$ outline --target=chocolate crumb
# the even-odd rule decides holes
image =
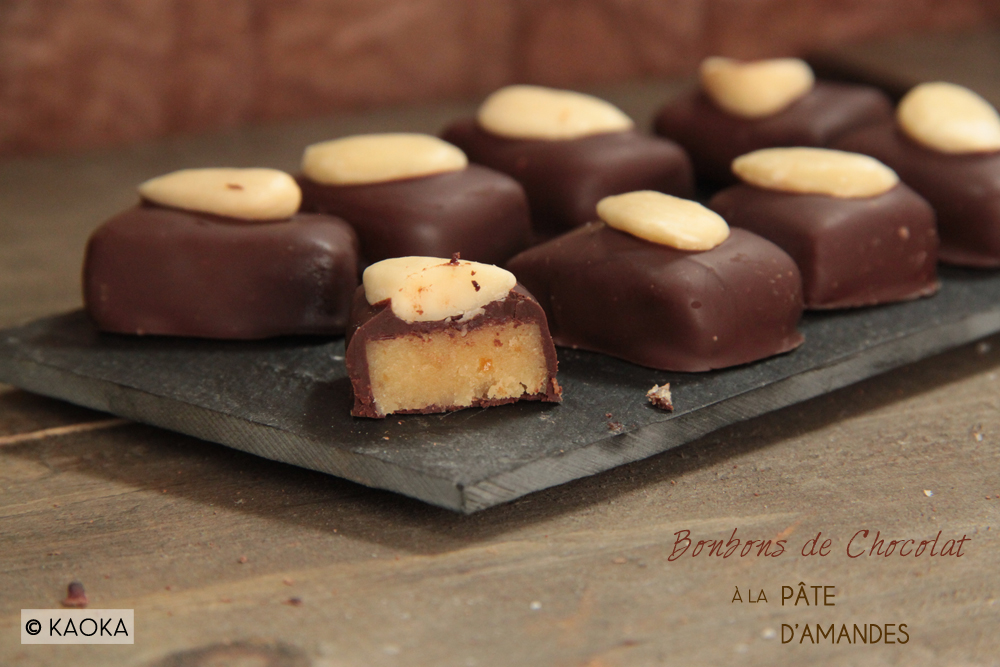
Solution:
[[[551,385],[553,394],[558,398],[561,398],[563,391],[556,378],[552,377],[551,380]]]
[[[452,265],[457,265],[459,264],[460,256],[460,252],[455,252],[452,256],[450,263]]]
[[[481,287],[476,280],[471,280],[472,284],[476,292],[480,291]]]
[[[227,185],[226,183],[226,188],[232,190],[236,190],[241,191],[245,188],[241,185],[233,183],[228,183]]]
[[[283,603],[288,605],[297,607],[303,605],[303,600],[298,597],[292,597]]]
[[[83,608],[87,606],[89,602],[83,584],[77,580],[69,584],[67,590],[67,597],[61,603],[64,607],[77,608]]]
[[[669,383],[665,383],[662,387],[658,385],[654,385],[654,387],[648,391],[646,395],[650,403],[655,407],[663,410],[672,412],[674,408],[671,395]]]

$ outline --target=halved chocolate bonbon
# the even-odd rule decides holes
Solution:
[[[543,309],[507,270],[454,258],[405,257],[381,261],[365,270],[364,283],[355,294],[347,342],[346,363],[354,391],[354,416],[378,418],[395,413],[429,413],[498,405],[522,400],[561,401],[561,389],[556,380],[557,360]]]

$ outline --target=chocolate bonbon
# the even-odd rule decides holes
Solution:
[[[355,294],[347,340],[346,362],[354,393],[353,416],[379,418],[395,413],[430,413],[499,405],[522,400],[561,401],[561,389],[556,379],[557,360],[543,309],[507,270],[463,260],[456,258],[407,257],[385,260],[366,268],[363,284]]]
[[[254,339],[286,334],[338,334],[344,331],[354,290],[358,284],[357,239],[345,222],[328,216],[294,213],[280,220],[252,220],[163,206],[148,200],[113,217],[93,232],[87,246],[83,277],[85,306],[98,328],[107,332],[217,338]],[[229,173],[217,185],[224,196],[256,196],[254,182]],[[280,195],[250,209],[288,213],[286,184],[276,178]],[[171,198],[173,205],[204,206],[205,199],[186,198]],[[214,177],[210,171],[195,179],[201,189]],[[161,197],[162,193],[154,186],[151,196]],[[245,204],[229,202],[222,210]],[[174,196],[176,182],[167,182]],[[284,199],[284,208],[273,204]],[[150,194],[148,186],[139,191]]]
[[[698,177],[714,184],[724,185],[736,182],[729,168],[732,160],[739,156],[761,148],[788,146],[825,147],[846,131],[891,118],[892,104],[888,97],[877,89],[865,86],[819,81],[771,114],[750,117],[727,111],[705,91],[704,86],[688,91],[666,105],[655,117],[654,126],[656,133],[680,143],[689,154]],[[749,77],[747,84],[758,85],[762,82]]]
[[[761,235],[784,249],[797,263],[802,275],[805,305],[809,308],[836,308],[865,306],[926,296],[935,293],[939,285],[936,277],[937,239],[934,213],[928,203],[904,184],[887,167],[866,156],[822,149],[778,148],[758,151],[735,160],[734,170],[750,183],[733,186],[718,193],[708,205],[733,225]]]
[[[572,119],[579,115],[589,119],[593,103],[608,104],[595,99],[579,108],[570,99],[564,114],[549,122],[549,134],[535,128],[522,130],[521,135],[499,134],[486,128],[504,127],[495,123],[484,126],[482,111],[489,111],[488,99],[478,118],[462,119],[450,125],[442,134],[444,139],[460,147],[473,161],[511,175],[523,185],[527,194],[535,227],[542,234],[558,233],[594,219],[596,203],[605,196],[638,190],[654,190],[684,197],[693,195],[693,177],[690,162],[682,149],[674,142],[642,135],[615,114],[603,108],[599,118],[610,118],[605,122],[580,122],[562,121],[577,128],[576,133],[564,130],[558,119]],[[543,90],[539,96],[543,106],[548,95],[567,93]],[[524,116],[532,118],[531,107],[525,104]]]
[[[835,148],[867,154],[883,162],[895,170],[903,181],[928,201],[935,211],[940,239],[939,257],[942,262],[963,266],[982,268],[1000,267],[1000,150],[988,150],[1000,133],[993,123],[958,123],[960,133],[971,129],[981,137],[971,140],[967,137],[957,143],[983,147],[962,151],[948,152],[930,147],[936,140],[926,136],[922,142],[916,135],[920,130],[906,129],[899,121],[889,120],[879,124],[860,129],[842,137],[835,144]],[[934,129],[940,138],[946,122],[940,118],[934,123]],[[905,97],[900,106],[901,113],[905,108]],[[953,137],[944,141],[956,145]]]
[[[733,228],[726,239],[708,251],[686,251],[640,238],[594,221],[524,252],[509,261],[508,267],[545,308],[555,344],[601,352],[652,368],[680,371],[703,371],[737,365],[795,349],[804,339],[795,327],[803,309],[800,273],[791,258],[776,245],[745,230]]]
[[[400,256],[449,256],[457,252],[468,259],[489,263],[501,263],[527,246],[530,239],[530,221],[527,201],[520,185],[510,177],[478,165],[467,165],[462,151],[432,136],[390,134],[349,137],[309,147],[305,154],[299,183],[303,193],[303,210],[339,216],[350,223],[358,234],[362,257],[367,263]]]

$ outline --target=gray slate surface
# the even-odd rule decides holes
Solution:
[[[560,380],[565,390],[562,406],[528,403],[440,415],[391,417],[383,421],[350,418],[351,394],[343,359],[343,340],[289,338],[258,342],[221,342],[98,334],[80,310],[0,332],[0,380],[28,390],[191,435],[266,457],[401,493],[466,514],[533,492],[656,454],[728,425],[829,391],[1000,330],[1000,274],[945,269],[940,295],[914,302],[843,312],[808,314],[801,325],[807,343],[790,354],[733,369],[704,374],[669,373],[642,368],[598,354],[560,349]],[[671,382],[676,412],[666,413],[650,407],[644,396],[649,387]]]

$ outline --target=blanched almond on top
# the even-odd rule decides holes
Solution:
[[[899,179],[893,170],[874,158],[860,154],[820,148],[792,147],[762,149],[740,156],[733,161],[732,170],[742,181],[761,188],[803,194],[818,194],[841,198],[862,198],[878,196],[898,185]]]
[[[303,174],[314,182],[330,185],[355,185],[393,181],[463,170],[468,164],[467,157],[459,148],[434,136],[415,133],[383,133],[351,136],[311,145],[305,149],[302,165]]]
[[[297,184],[289,174],[278,170],[263,168],[204,168],[180,170],[151,179],[138,186],[140,196],[153,203],[175,208],[247,220],[276,220],[288,218],[298,211],[301,201],[301,192]]]
[[[479,108],[477,119],[479,126],[493,134],[509,138],[544,140],[569,140],[591,135],[630,130],[634,127],[634,122],[614,105],[595,97],[577,92],[527,85],[514,85],[497,90],[488,97]]]
[[[747,118],[761,118],[777,113],[808,93],[814,85],[814,75],[806,61],[795,58],[784,58],[744,62],[722,57],[708,57],[700,65],[700,76],[702,88],[719,107],[731,114]]]
[[[716,247],[728,238],[730,231],[724,219],[716,213],[696,202],[653,191],[639,191],[606,197],[597,203],[598,217],[613,228],[652,242],[687,251],[705,251]]]
[[[987,101],[969,89],[951,83],[934,82],[921,84],[912,89],[901,101],[897,109],[897,120],[903,131],[913,140],[933,150],[955,154],[1000,151],[1000,115]]]
[[[517,282],[512,273],[496,266],[467,261],[425,257],[403,257],[383,260],[368,267],[362,276],[367,302],[375,304],[391,298],[391,311],[399,318],[409,323],[420,321],[438,321],[450,318],[469,320],[482,313],[485,306],[494,301],[505,298]]]

